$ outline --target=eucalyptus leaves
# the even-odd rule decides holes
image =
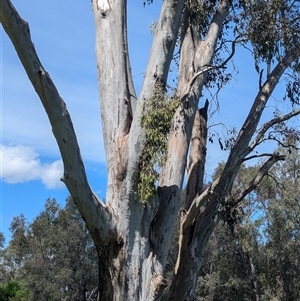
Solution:
[[[168,136],[173,116],[180,103],[179,99],[176,97],[169,97],[162,84],[157,83],[151,97],[145,104],[144,113],[141,119],[141,125],[145,128],[146,136],[146,143],[140,162],[140,172],[138,186],[138,190],[140,198],[143,203],[148,203],[153,196],[155,192],[159,174],[165,158],[167,147]]]

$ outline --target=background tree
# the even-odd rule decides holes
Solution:
[[[263,209],[260,204],[257,194],[254,190],[245,197],[238,207],[228,208],[230,217],[223,221],[217,226],[205,252],[197,289],[197,300],[233,300],[251,300],[256,301],[261,300],[261,288],[259,280],[259,273],[265,270],[263,248],[263,236],[261,232]],[[258,170],[260,166],[252,166],[248,167],[242,165],[233,184],[233,190],[236,194],[247,187],[249,181]],[[223,168],[223,163],[219,165],[215,172],[215,178]]]
[[[288,129],[283,130],[279,125],[300,113],[299,104],[299,1],[202,1],[166,0],[162,2],[161,12],[155,31],[147,69],[139,98],[135,92],[131,73],[127,39],[127,13],[125,0],[92,0],[96,34],[96,50],[102,122],[108,177],[106,203],[102,202],[92,191],[87,180],[76,137],[69,113],[53,82],[38,58],[30,37],[29,26],[18,14],[9,0],[1,0],[0,19],[18,54],[27,74],[40,98],[48,116],[61,153],[64,166],[62,181],[66,184],[75,203],[85,221],[97,248],[99,260],[99,300],[158,300],[167,284],[164,274],[168,253],[180,207],[181,193],[187,166],[186,189],[187,194],[180,216],[179,252],[169,292],[169,300],[194,300],[196,285],[207,243],[221,217],[230,217],[231,210],[252,190],[257,186],[273,164],[286,157],[279,153],[255,154],[256,147],[267,139],[281,140]],[[230,77],[226,75],[226,63],[233,58],[237,44],[252,49],[259,76],[259,89],[241,129],[228,145],[229,156],[219,177],[207,188],[203,190],[204,166],[206,154],[208,103],[203,104],[202,92],[205,87],[221,89]],[[274,89],[287,71],[287,98],[285,111],[276,111],[274,117],[260,125],[260,120]],[[231,194],[232,186],[241,164],[245,161],[258,156],[267,157],[245,189],[236,194]],[[169,69],[177,45],[179,49],[177,86],[171,96],[166,93]],[[261,71],[264,64],[268,65],[266,75]],[[219,140],[220,146],[226,145]]]
[[[23,282],[11,280],[0,286],[0,300],[3,301],[27,301],[28,299],[29,293],[27,289],[23,284]]]
[[[17,290],[20,280],[26,288],[28,293],[25,300],[68,300],[89,301],[96,300],[97,284],[98,277],[97,272],[97,253],[91,238],[79,213],[76,209],[70,197],[67,201],[65,208],[61,208],[54,199],[48,199],[45,204],[45,209],[35,219],[32,223],[28,223],[23,215],[14,218],[11,224],[12,238],[8,246],[5,251],[5,259],[2,266],[10,275],[4,283],[4,289],[13,285]]]
[[[263,288],[264,286],[263,294],[264,300],[277,297],[281,300],[296,300],[300,298],[298,276],[300,271],[299,258],[300,242],[299,244],[300,222],[299,199],[300,191],[299,176],[300,162],[299,149],[292,148],[287,151],[287,160],[281,163],[277,163],[267,179],[263,183],[259,190],[260,196],[264,203],[265,209],[264,239],[266,244],[263,246],[264,254],[264,260],[265,266]],[[288,139],[285,144],[288,145],[292,141]],[[278,151],[283,151],[282,146]]]
[[[240,205],[242,210],[236,213],[235,223],[233,228],[229,225],[224,227],[224,223],[218,224],[205,253],[198,284],[197,292],[198,300],[232,300],[234,295],[234,300],[299,300],[299,283],[298,279],[299,271],[299,221],[300,215],[298,197],[300,191],[296,172],[299,168],[299,150],[280,147],[278,151],[288,154],[285,162],[276,163],[268,175],[256,189],[244,199]],[[259,169],[258,165],[250,168],[245,167],[240,170],[234,183],[233,190],[239,189],[248,182],[244,180],[251,177],[255,169]],[[222,169],[222,165],[216,171],[216,175]],[[287,147],[292,144],[284,143]]]

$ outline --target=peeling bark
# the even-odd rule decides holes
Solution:
[[[192,271],[198,275],[201,264],[201,256],[203,255],[207,242],[219,220],[222,207],[226,202],[233,201],[237,204],[245,196],[254,189],[266,174],[269,169],[279,160],[283,160],[284,156],[275,154],[262,166],[254,179],[250,182],[248,187],[239,195],[232,200],[230,194],[233,182],[240,167],[245,157],[249,152],[248,146],[258,124],[264,108],[273,90],[277,84],[281,76],[293,59],[293,55],[297,50],[295,49],[286,55],[273,70],[269,78],[262,87],[254,101],[252,108],[243,126],[240,131],[236,142],[231,151],[222,173],[220,177],[198,197],[194,199],[189,209],[185,214],[181,221],[179,243],[179,253],[175,273],[170,292],[170,300],[176,296],[180,295],[182,291],[188,292],[184,298],[191,298],[189,300],[193,300],[195,292],[195,278],[186,276],[184,286],[180,280],[187,265]],[[202,205],[204,209],[201,210]]]
[[[260,142],[270,127],[300,114],[299,109],[272,120],[263,125],[257,136],[253,137],[267,102],[283,73],[300,55],[300,45],[294,45],[273,70],[260,88],[250,111],[231,151],[221,176],[203,191],[203,181],[206,152],[208,101],[199,112],[198,106],[207,74],[212,68],[211,64],[223,24],[229,13],[231,1],[220,0],[207,31],[206,37],[202,40],[191,18],[188,2],[181,0],[164,0],[140,96],[137,101],[132,79],[127,41],[127,21],[126,0],[92,0],[96,31],[96,48],[101,110],[108,176],[106,203],[101,202],[92,191],[88,183],[71,119],[65,104],[50,77],[39,60],[30,37],[29,26],[18,14],[9,0],[2,0],[0,7],[0,20],[12,42],[27,73],[46,111],[64,163],[64,181],[88,227],[97,248],[99,260],[99,300],[111,301],[134,300],[149,301],[159,300],[167,283],[164,277],[164,271],[172,238],[180,207],[180,198],[186,166],[188,170],[185,206],[181,212],[179,242],[179,252],[169,294],[169,300],[194,300],[197,280],[204,252],[209,239],[221,217],[223,207],[228,201],[236,204],[256,187],[275,162],[285,159],[279,154],[272,154],[259,170],[246,189],[236,196],[230,195],[233,182],[241,164]],[[148,205],[140,201],[137,190],[140,158],[145,146],[145,132],[140,123],[144,108],[158,82],[165,86],[178,35],[181,30],[179,77],[176,96],[182,101],[173,118],[168,141],[166,160],[161,172],[157,191]],[[223,68],[235,51],[222,63]]]
[[[193,128],[190,151],[187,180],[186,191],[185,209],[188,210],[194,198],[198,197],[202,191],[203,182],[204,178],[204,169],[206,157],[207,130],[207,112],[209,103],[207,99],[205,105],[202,109],[196,111],[196,113]]]
[[[118,234],[122,240],[122,250],[117,254],[111,269],[117,271],[117,275],[111,275],[114,289],[114,300],[150,300],[158,298],[165,286],[165,281],[162,275],[166,257],[161,260],[150,238],[150,230],[157,207],[156,205],[162,197],[157,195],[151,207],[146,206],[140,202],[137,192],[137,184],[139,160],[144,146],[144,131],[141,127],[140,122],[144,107],[144,103],[149,99],[157,82],[166,83],[177,37],[184,1],[165,0],[163,4],[158,24],[159,29],[155,35],[141,93],[138,103],[133,90],[127,43],[126,20],[126,1],[110,1],[109,12],[103,16],[102,11],[98,9],[98,3],[94,1],[93,5],[96,27],[96,47],[98,70],[101,109],[105,140],[108,170],[108,182],[106,200],[112,210]],[[169,247],[168,239],[163,238],[172,235],[171,228],[169,233],[164,233],[162,237],[162,248],[167,251]],[[131,110],[126,109],[127,101],[131,106]],[[106,258],[103,252],[98,256]],[[109,77],[110,84],[106,85]],[[173,190],[171,186],[166,190]],[[110,26],[115,23],[115,27]]]

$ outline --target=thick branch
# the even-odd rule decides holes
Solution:
[[[251,139],[255,131],[267,102],[271,94],[278,83],[280,78],[285,70],[289,67],[292,61],[299,56],[300,48],[296,47],[288,52],[284,58],[280,61],[271,73],[269,78],[264,84],[255,99],[251,109],[247,118],[239,133],[239,135],[226,163],[224,170],[221,176],[207,189],[197,198],[193,202],[189,210],[186,215],[184,226],[188,226],[191,224],[198,213],[200,208],[208,199],[213,194],[215,189],[225,192],[229,191],[240,165],[243,161],[246,155],[248,155],[251,151],[248,146]]]
[[[129,151],[130,157],[128,178],[134,176],[133,172],[137,170],[137,166],[139,162],[139,158],[143,149],[145,140],[144,139],[144,130],[141,128],[140,123],[144,108],[144,103],[150,98],[156,83],[158,81],[164,85],[167,81],[167,77],[169,72],[169,68],[172,60],[180,25],[180,22],[185,0],[165,0],[163,3],[153,42],[141,92],[134,116],[129,139]]]
[[[218,69],[226,68],[227,63],[231,60],[235,53],[235,45],[237,42],[237,40],[236,40],[232,42],[232,51],[231,53],[225,61],[221,64],[217,66],[206,66],[200,67],[200,71],[196,72],[190,80],[187,85],[187,87],[186,91],[181,97],[182,101],[186,100],[185,99],[189,94],[191,90],[196,79],[201,75],[211,70]]]
[[[228,159],[226,168],[228,164],[232,165],[234,161],[238,164],[247,155],[253,150],[248,146],[257,127],[259,122],[268,100],[283,74],[293,61],[299,57],[300,51],[300,45],[297,45],[289,51],[286,54],[273,70],[268,78],[259,91],[254,101],[250,111],[240,131],[233,148]]]
[[[153,242],[157,251],[156,255],[162,265],[164,265],[168,254],[168,249],[164,248],[171,242],[169,231],[173,231],[176,220],[179,208],[179,202],[183,179],[185,171],[187,157],[191,136],[195,113],[198,108],[199,97],[200,97],[205,80],[205,73],[197,78],[190,94],[177,110],[174,117],[174,121],[172,126],[168,143],[168,148],[166,162],[162,172],[161,172],[159,184],[160,202],[153,229],[155,236]],[[214,17],[209,28],[207,36],[205,40],[199,43],[199,37],[193,36],[191,31],[186,31],[187,35],[182,41],[188,45],[182,45],[181,51],[185,51],[190,47],[195,47],[195,58],[193,62],[196,66],[188,66],[184,69],[185,61],[189,62],[189,57],[181,54],[181,71],[184,74],[185,80],[179,82],[178,91],[185,91],[185,82],[194,75],[193,67],[208,65],[211,63],[222,25],[229,11],[230,6],[229,1],[220,1]],[[180,72],[179,79],[183,75]],[[190,74],[186,73],[190,70]]]
[[[92,191],[88,183],[77,140],[71,119],[64,102],[58,92],[48,73],[44,69],[38,57],[31,39],[28,23],[21,18],[9,0],[2,0],[0,7],[0,20],[5,30],[12,42],[28,76],[37,93],[40,98],[52,126],[52,130],[59,147],[64,166],[64,175],[62,179],[68,188],[72,197],[73,198],[91,233],[95,235],[100,233],[105,237],[111,235],[113,229],[110,216],[104,203],[102,203]]]
[[[243,160],[243,162],[253,159],[264,157],[267,157],[265,156],[269,157],[273,156],[273,154],[267,153],[261,153],[263,154],[258,154],[247,157]]]
[[[124,178],[127,162],[127,139],[132,123],[133,114],[136,103],[136,99],[130,67],[129,53],[127,39],[127,23],[126,0],[115,1],[99,0],[92,0],[95,23],[96,37],[96,54],[98,73],[98,82],[100,94],[101,117],[108,172],[108,186],[106,199],[109,204],[111,202],[113,193],[110,188],[113,183],[121,182]]]
[[[197,111],[195,117],[192,134],[190,151],[187,182],[186,189],[186,194],[185,209],[188,209],[194,198],[198,196],[201,192],[203,184],[204,172],[204,168],[206,157],[207,128],[207,118],[208,100],[206,100],[205,106],[200,110]]]
[[[216,186],[219,184],[220,178],[218,178],[218,179],[214,181],[212,185],[211,185],[196,198],[193,201],[189,209],[186,213],[184,219],[182,223],[182,227],[183,229],[188,227],[192,225],[196,216],[199,212],[200,208],[210,199]]]

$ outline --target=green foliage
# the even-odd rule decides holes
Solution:
[[[292,80],[287,82],[286,93],[285,98],[291,99],[290,100],[293,105],[300,105],[300,71],[299,69],[298,74],[295,74],[292,78]],[[298,65],[300,66],[300,62]]]
[[[199,279],[197,293],[199,301],[216,300],[228,301],[237,300],[235,301],[255,300],[252,295],[251,271],[249,266],[244,262],[247,262],[247,256],[237,238],[233,236],[232,232],[220,225],[216,230],[211,239],[205,254],[202,270]]]
[[[299,150],[295,149],[286,150],[281,147],[277,152],[286,154],[286,160],[275,164],[270,173],[255,190],[242,201],[243,214],[235,222],[234,231],[231,231],[221,223],[217,227],[209,243],[203,258],[203,263],[198,284],[198,294],[197,300],[201,301],[216,300],[228,301],[235,300],[257,300],[266,301],[275,300],[279,301],[292,300],[300,300],[300,285],[299,281],[300,267],[299,261],[300,241],[300,205],[299,201],[300,189],[298,174],[300,167],[300,155]],[[247,167],[243,165],[240,170],[233,187],[233,193],[238,193],[254,175],[259,166]],[[223,167],[221,163],[215,171],[215,178],[219,175]],[[296,144],[294,139],[288,144]]]
[[[209,0],[205,0],[201,1],[198,0],[194,1],[187,1],[186,5],[188,8],[190,17],[188,21],[196,25],[197,30],[202,37],[205,37],[206,34],[211,20],[211,16],[214,12],[219,2],[215,0],[211,1]]]
[[[167,146],[167,141],[173,116],[180,103],[179,99],[175,97],[170,99],[161,84],[157,84],[150,98],[145,105],[144,113],[141,119],[141,125],[145,128],[146,138],[146,143],[140,162],[140,170],[138,186],[138,193],[143,203],[147,203],[150,199],[154,195],[159,174],[160,169],[162,166],[165,158]]]
[[[238,34],[246,35],[247,39],[252,43],[254,50],[254,55],[257,62],[262,61],[271,63],[271,59],[281,57],[283,52],[291,46],[299,43],[299,29],[300,25],[299,18],[299,4],[294,1],[288,0],[280,0],[264,1],[265,0],[254,1],[244,0],[239,2],[242,8],[241,17],[241,21],[237,27]]]
[[[11,280],[4,284],[5,285],[0,286],[0,301],[26,301],[28,300],[29,294],[28,290],[24,285],[22,282],[18,281]]]
[[[98,266],[97,253],[91,238],[79,213],[75,207],[71,198],[68,198],[65,208],[61,208],[57,202],[53,199],[48,199],[45,204],[45,209],[36,217],[32,223],[28,223],[24,216],[15,217],[11,225],[12,237],[8,247],[4,250],[5,256],[1,265],[8,276],[1,283],[5,283],[10,280],[17,281],[21,279],[28,292],[26,301],[61,300],[72,300],[76,301],[87,300],[91,301],[96,299],[95,293],[97,290],[97,274]],[[10,301],[23,301],[22,296],[19,291]]]

